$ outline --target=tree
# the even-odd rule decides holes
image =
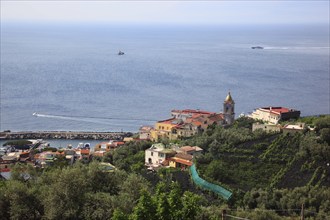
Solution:
[[[131,219],[133,220],[137,220],[146,219],[151,220],[156,219],[155,217],[156,211],[156,207],[153,201],[149,192],[145,190],[142,190],[140,198],[137,205],[134,208],[133,214],[131,215]]]
[[[115,209],[112,217],[111,220],[127,220],[128,218],[128,216],[119,209]]]
[[[167,195],[164,193],[160,193],[157,198],[157,215],[159,220],[169,220],[171,219],[170,210],[170,206],[167,199]]]
[[[187,191],[186,191],[183,196],[182,201],[183,202],[182,217],[184,219],[188,219],[192,220],[196,219],[197,214],[201,209],[198,203],[201,199],[199,196],[191,192]]]
[[[324,128],[320,130],[320,135],[321,139],[327,143],[329,146],[330,144],[330,128]]]
[[[37,193],[35,193],[33,188],[28,188],[24,183],[14,180],[8,182],[5,195],[2,196],[4,200],[4,204],[2,205],[8,206],[5,201],[9,202],[10,206],[9,211],[10,219],[41,219],[43,212],[42,208],[40,205],[40,201],[36,198]],[[7,215],[5,213],[4,217]]]
[[[130,214],[133,210],[133,209],[136,205],[141,195],[141,191],[143,190],[145,191],[151,188],[150,184],[142,177],[136,174],[129,174],[127,178],[123,180],[121,185],[120,186],[118,195],[113,196],[113,203],[115,208],[120,210],[127,214]]]
[[[182,206],[183,208],[181,197],[182,199],[182,194],[179,183],[175,182],[171,184],[171,190],[168,196],[168,200],[170,207],[170,211],[171,219],[175,220],[179,220],[182,219],[182,212],[181,214]]]
[[[100,192],[92,193],[90,192],[85,194],[85,202],[82,208],[81,217],[85,219],[96,219],[94,220],[100,219],[98,220],[109,219],[112,215],[113,210],[112,207],[113,207],[111,197],[108,193]]]
[[[58,169],[53,170],[43,176],[41,190],[41,200],[45,210],[45,217],[49,219],[74,219],[78,217],[81,212],[85,200],[84,196],[86,191],[88,191],[88,179],[87,172],[88,174],[87,166],[78,164],[72,167],[68,167],[62,170]]]

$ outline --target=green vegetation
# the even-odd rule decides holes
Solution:
[[[28,165],[16,164],[13,168],[12,180],[0,182],[0,219],[110,219],[114,220],[133,219],[220,219],[224,209],[228,215],[251,219],[299,219],[303,203],[305,219],[326,219],[330,217],[330,151],[329,140],[330,116],[301,118],[299,121],[315,127],[315,130],[292,134],[266,133],[260,130],[252,133],[251,128],[253,120],[241,117],[229,128],[211,127],[202,134],[180,142],[184,145],[198,145],[205,150],[203,155],[194,160],[200,177],[214,184],[221,184],[233,192],[231,199],[227,202],[214,193],[200,189],[192,183],[188,172],[174,169],[161,169],[157,173],[147,172],[144,166],[144,150],[151,146],[152,142],[131,142],[113,152],[107,154],[102,160],[114,164],[118,169],[114,172],[103,172],[97,160],[87,164],[77,163],[70,167],[58,158],[59,163],[46,169],[36,169]],[[21,174],[27,173],[31,176],[27,181]]]
[[[9,141],[3,144],[3,146],[11,145],[14,146],[23,146],[32,144],[32,142],[27,140],[12,140],[14,141]]]

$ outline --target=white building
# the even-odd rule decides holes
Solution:
[[[281,120],[287,120],[293,118],[299,118],[300,115],[300,111],[299,111],[292,109],[281,107],[262,107],[264,108],[259,108],[254,111],[250,116],[251,118],[260,120],[273,124],[279,124],[277,123]]]
[[[145,163],[146,165],[156,167],[160,165],[166,161],[169,158],[175,155],[176,152],[174,150],[165,148],[165,145],[161,143],[157,143],[159,144],[153,144],[149,149],[145,150]]]

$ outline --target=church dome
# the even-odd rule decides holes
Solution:
[[[234,101],[231,96],[230,92],[229,92],[224,102],[227,103],[234,103]]]

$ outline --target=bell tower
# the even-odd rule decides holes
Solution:
[[[224,101],[223,107],[223,111],[224,119],[226,123],[226,124],[231,125],[234,121],[235,117],[234,106],[235,108],[235,103],[231,96],[230,92],[228,92],[228,94]]]

